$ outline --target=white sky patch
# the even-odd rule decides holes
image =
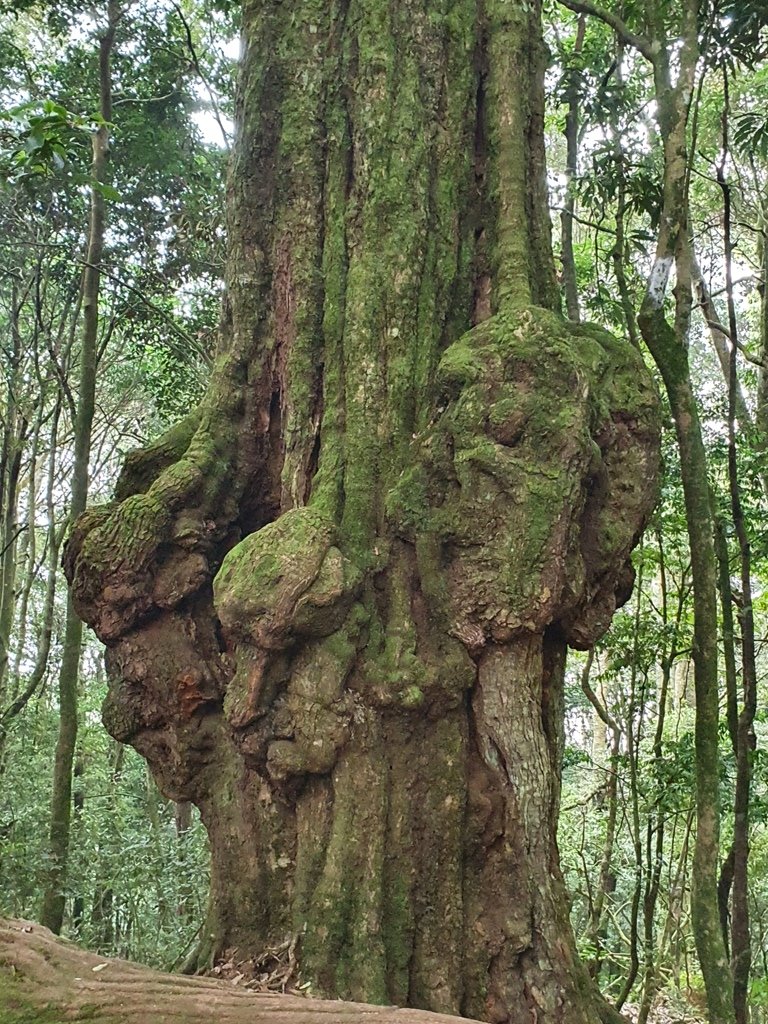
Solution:
[[[222,48],[222,51],[226,57],[232,60],[240,60],[242,53],[242,41],[240,37],[236,36],[227,41]]]
[[[191,118],[198,129],[205,143],[225,149],[229,148],[234,135],[234,122],[222,111],[220,105],[216,114],[211,108],[212,99],[218,104],[221,97],[210,92],[210,87],[202,82],[197,82],[194,87],[194,92],[201,104],[201,108],[191,113]],[[232,60],[239,60],[242,53],[241,37],[232,37],[222,46],[222,51],[226,57]]]
[[[219,120],[218,120],[211,110],[206,109],[193,112],[190,117],[198,129],[205,143],[222,148],[227,148],[234,132],[234,124],[232,120],[219,110]],[[227,133],[228,138],[223,138],[219,121]]]

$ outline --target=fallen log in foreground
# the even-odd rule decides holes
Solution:
[[[459,1018],[421,1011],[315,999],[272,993],[259,993],[234,987],[230,982],[210,978],[169,975],[122,960],[105,959],[58,938],[41,926],[23,921],[0,921],[0,1024],[68,1024],[73,1021],[91,1021],[100,1024],[359,1024],[458,1024]]]

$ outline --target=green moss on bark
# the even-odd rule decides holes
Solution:
[[[230,251],[223,351],[193,435],[140,493],[92,518],[73,551],[76,592],[111,649],[110,725],[148,757],[167,791],[195,798],[212,837],[213,895],[205,948],[239,945],[254,955],[300,933],[301,974],[321,993],[527,1022],[524,978],[540,962],[554,965],[540,1020],[585,1024],[591,1008],[581,1002],[562,896],[553,888],[555,908],[531,901],[557,867],[528,853],[518,800],[501,753],[528,771],[528,743],[540,765],[557,765],[555,728],[541,729],[545,686],[555,688],[539,654],[546,630],[585,643],[602,631],[621,590],[626,559],[646,511],[654,473],[655,404],[634,354],[594,328],[571,328],[551,311],[551,255],[547,251],[538,132],[541,49],[535,10],[448,0],[428,5],[383,5],[376,0],[264,4],[247,0],[244,9],[245,52],[230,192]],[[490,650],[511,654],[494,676],[495,704],[534,732],[507,752],[492,744],[477,671]],[[556,782],[533,774],[531,806],[551,807]],[[566,1018],[557,1001],[574,996]]]
[[[438,370],[446,398],[445,407],[433,425],[415,440],[412,462],[389,493],[387,507],[392,520],[405,538],[419,539],[421,553],[430,551],[435,577],[441,573],[448,579],[450,618],[459,635],[471,633],[503,642],[524,631],[539,631],[556,620],[580,643],[593,641],[606,626],[623,581],[623,571],[638,531],[638,518],[619,514],[619,508],[640,510],[645,501],[646,483],[657,474],[657,459],[649,454],[658,426],[658,403],[638,354],[596,327],[574,328],[556,314],[533,306],[495,315],[447,348]],[[445,586],[435,582],[432,592],[438,599]]]

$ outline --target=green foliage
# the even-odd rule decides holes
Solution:
[[[59,103],[47,98],[40,104],[29,100],[5,112],[0,122],[0,176],[7,185],[19,184],[31,176],[48,176],[62,172],[70,164],[85,163],[88,139],[99,121],[95,118],[88,119],[74,114]]]
[[[732,65],[740,63],[752,70],[768,57],[768,13],[763,0],[723,0],[710,6],[705,4],[703,11],[709,16],[707,28],[711,34],[712,54],[721,56]]]
[[[68,930],[87,946],[107,955],[117,955],[168,968],[183,954],[195,936],[204,912],[208,879],[208,854],[204,830],[197,820],[187,832],[176,833],[173,808],[147,779],[144,761],[130,748],[118,749],[102,729],[96,706],[104,684],[86,675],[83,690],[84,704],[77,758],[71,872],[68,893]],[[45,871],[44,843],[49,806],[47,787],[40,783],[47,778],[55,741],[56,713],[48,697],[33,715],[24,716],[14,729],[5,752],[6,769],[0,807],[0,915],[36,918]]]
[[[763,112],[751,111],[743,111],[736,116],[733,139],[734,147],[743,154],[747,155],[753,153],[764,159],[768,159],[768,118]]]
[[[52,536],[60,543],[66,525],[61,512],[72,455],[73,395],[77,393],[80,331],[79,293],[89,212],[91,135],[101,122],[89,113],[98,106],[97,23],[86,6],[18,3],[0,8],[0,295],[0,451],[0,552],[12,551],[17,562],[8,672],[0,682],[0,717],[34,680],[45,632],[46,574]],[[97,186],[107,202],[109,227],[102,269],[99,338],[100,369],[92,464],[92,498],[110,495],[121,453],[151,438],[196,405],[204,386],[215,341],[223,265],[224,149],[203,142],[196,121],[200,73],[215,87],[226,88],[233,64],[220,50],[233,31],[231,18],[197,3],[178,7],[125,6],[115,51],[110,183]],[[147,782],[143,762],[131,751],[120,751],[107,739],[98,714],[104,688],[98,647],[89,639],[80,684],[81,717],[66,930],[95,948],[169,967],[197,936],[207,895],[208,854],[201,824],[177,833],[173,807]],[[26,704],[0,728],[0,895],[0,913],[35,917],[44,876],[50,774],[58,711],[52,683],[57,674],[66,592],[59,578],[52,614],[52,648]],[[6,534],[7,451],[20,449],[22,476]],[[48,466],[51,470],[50,506],[46,495]],[[221,30],[213,45],[205,45],[211,32]],[[190,57],[188,31],[198,59]]]

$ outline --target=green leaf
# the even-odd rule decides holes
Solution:
[[[121,194],[112,186],[108,184],[92,180],[92,186],[105,200],[117,202],[122,200]]]
[[[44,146],[46,141],[43,133],[36,129],[35,128],[27,137],[24,143],[24,149],[29,155],[39,150]]]
[[[764,159],[768,159],[768,118],[764,113],[750,112],[745,112],[734,117],[735,128],[733,138],[734,148],[743,154],[757,153]]]

